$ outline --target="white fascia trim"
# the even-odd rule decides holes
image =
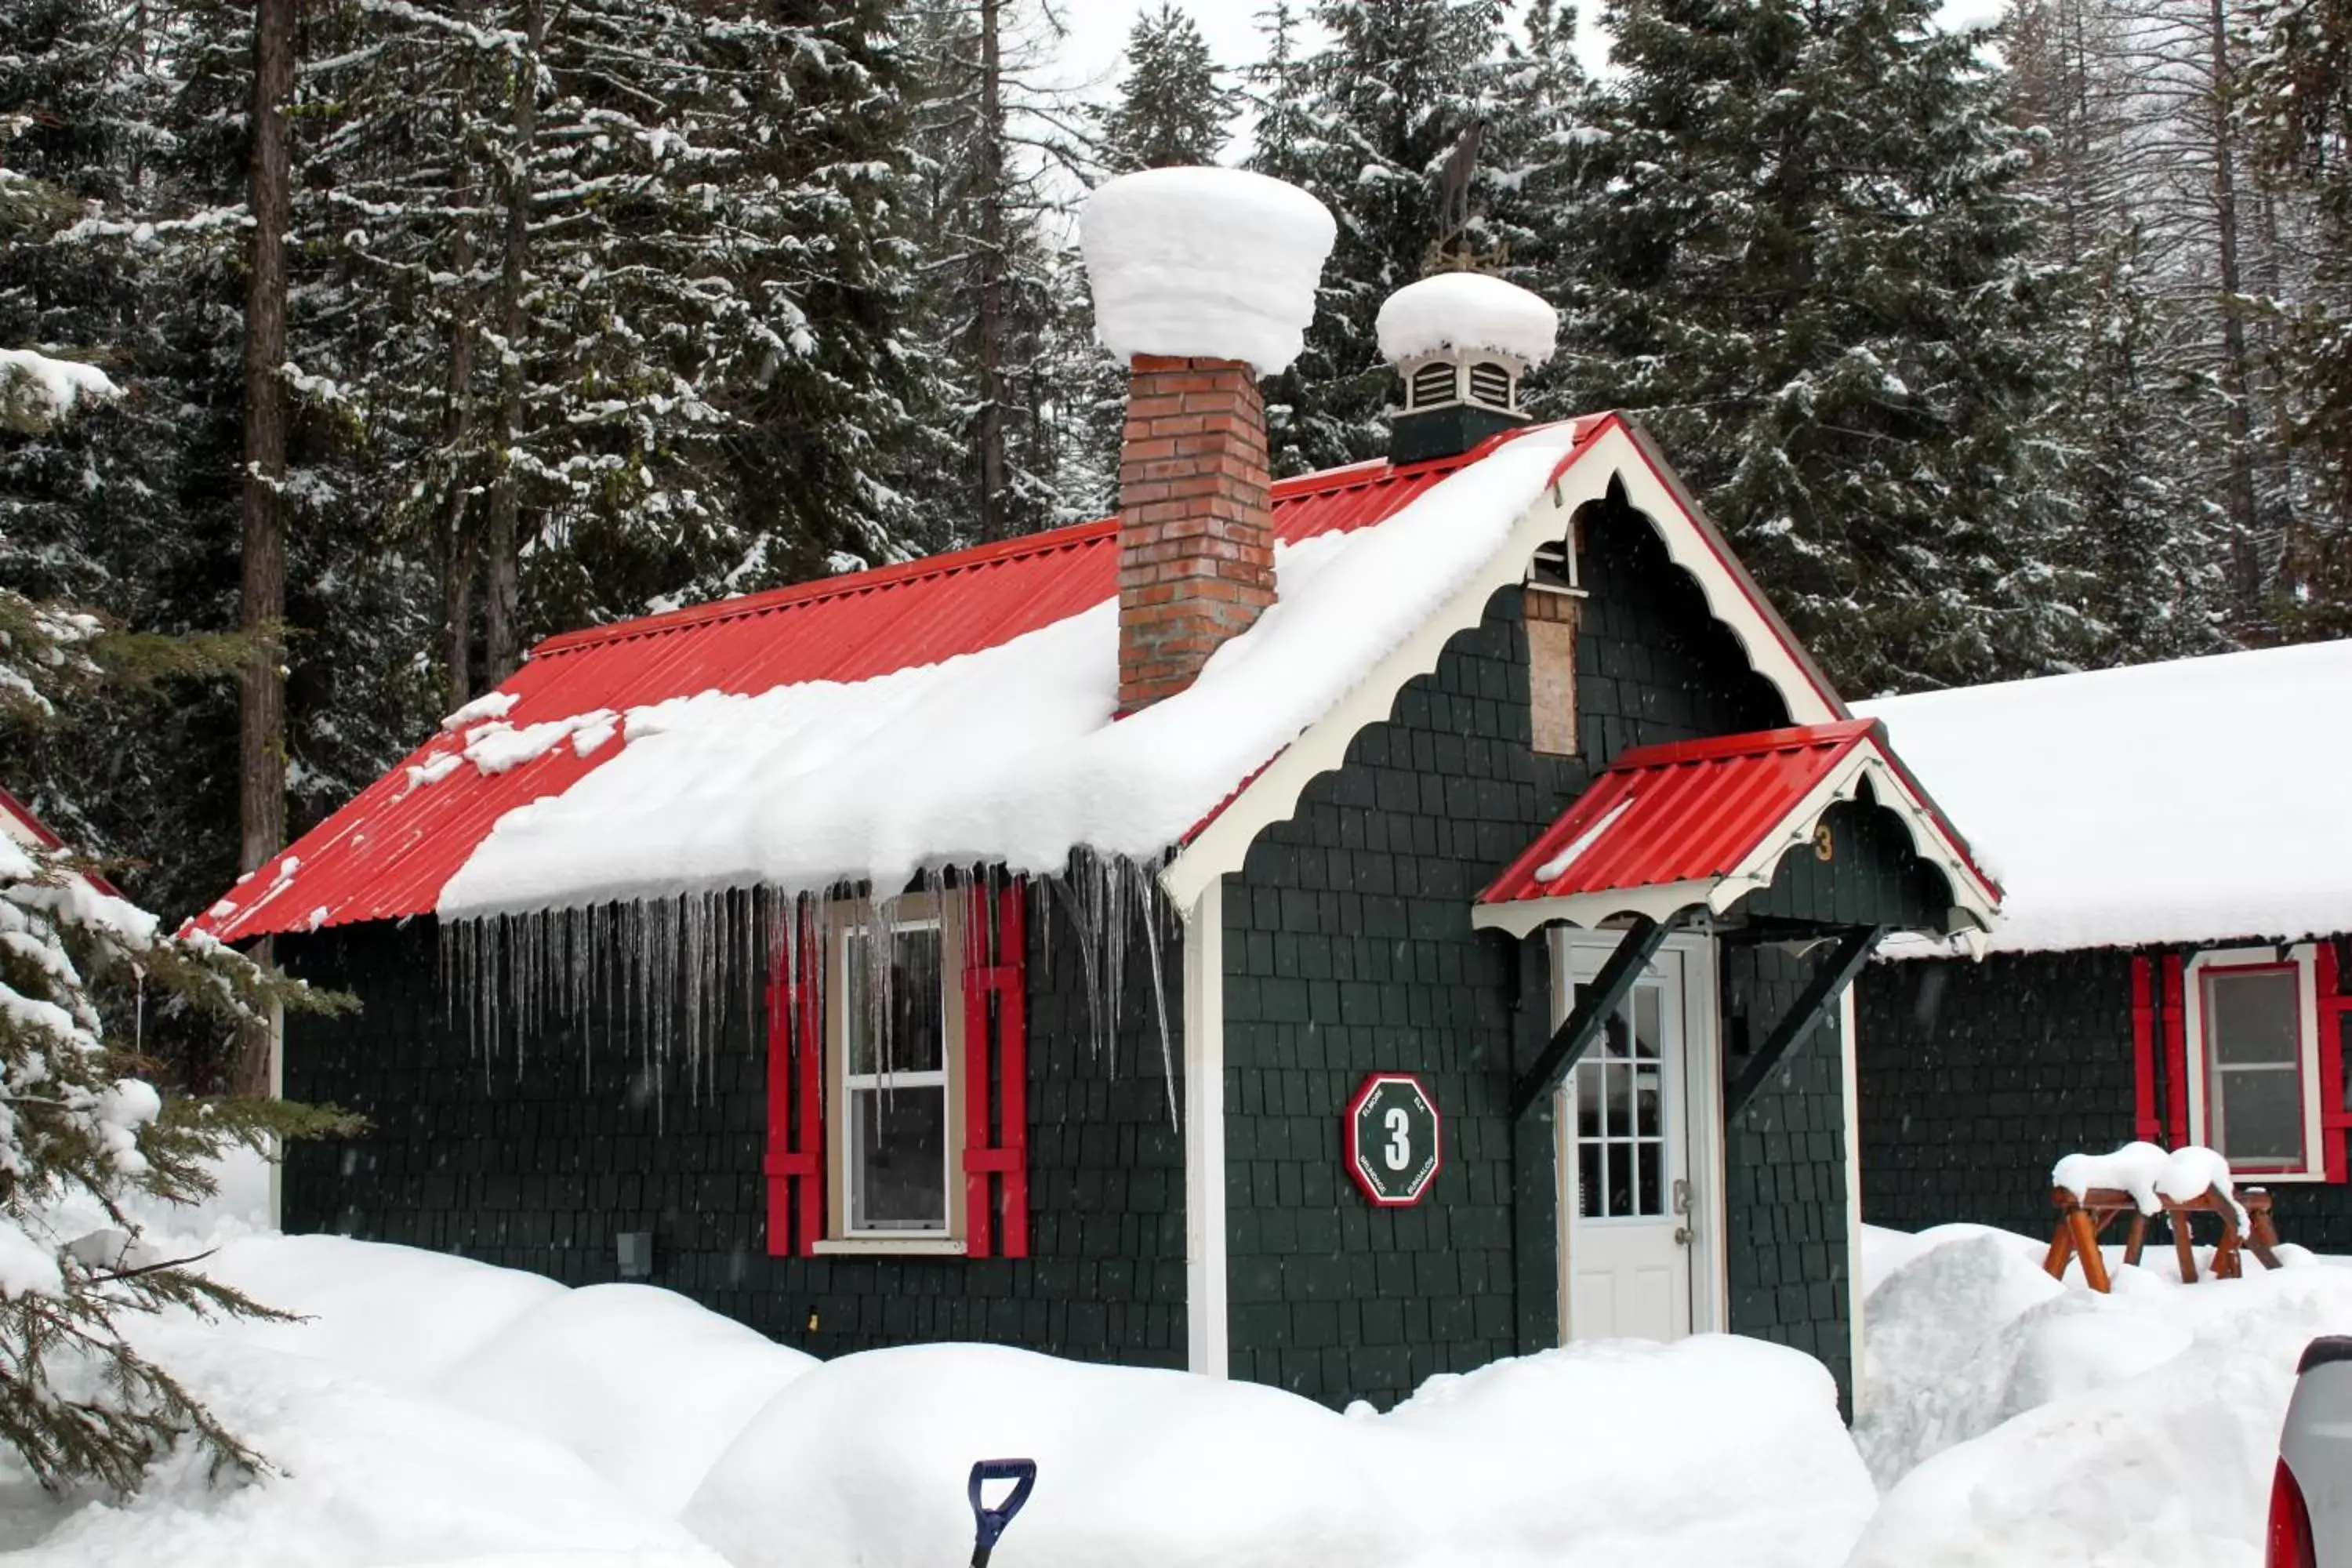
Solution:
[[[1184,1114],[1187,1366],[1192,1373],[1221,1379],[1229,1375],[1228,1279],[1223,1058],[1222,878],[1212,877],[1185,913],[1183,937]]]
[[[1620,916],[1643,916],[1663,924],[1683,910],[1707,905],[1719,885],[1715,879],[1701,879],[1473,906],[1473,929],[1495,929],[1522,939],[1547,924],[1562,923],[1595,931]]]
[[[1997,900],[1971,869],[1965,856],[1874,743],[1859,744],[1784,819],[1783,831],[1759,846],[1719,886],[1708,904],[1720,914],[1745,894],[1769,884],[1781,859],[1793,848],[1811,843],[1821,819],[1832,805],[1856,798],[1864,779],[1871,781],[1877,805],[1893,812],[1905,826],[1916,853],[1945,872],[1955,900],[1955,909],[1981,931],[1990,931],[2000,918]]]
[[[1864,1281],[1858,1079],[1858,1047],[1854,987],[1850,984],[1840,995],[1841,1062],[1846,1212],[1850,1386],[1852,1412],[1858,1422],[1863,1406],[1865,1285]]]
[[[1289,817],[1312,778],[1342,765],[1348,745],[1362,728],[1387,720],[1404,684],[1433,668],[1453,635],[1479,624],[1495,591],[1522,580],[1538,546],[1565,537],[1579,508],[1605,498],[1612,480],[1622,485],[1629,504],[1647,518],[1674,561],[1697,580],[1713,616],[1732,630],[1753,667],[1777,688],[1796,726],[1829,722],[1847,716],[1841,705],[1819,689],[1622,424],[1613,420],[1571,454],[1554,484],[1518,519],[1507,539],[1476,575],[1366,675],[1337,705],[1274,758],[1160,872],[1161,884],[1178,908],[1190,909],[1212,878],[1239,869],[1248,847],[1266,826]]]

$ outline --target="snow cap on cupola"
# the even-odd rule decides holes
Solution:
[[[1080,243],[1093,298],[1098,340],[1125,363],[1145,355],[1246,363],[1261,376],[1279,374],[1297,359],[1314,310],[1320,272],[1336,239],[1336,222],[1322,203],[1296,186],[1257,174],[1219,167],[1175,167],[1138,172],[1108,182],[1088,198],[1080,216]]]
[[[1392,414],[1391,458],[1399,464],[1462,454],[1496,432],[1527,424],[1530,416],[1518,405],[1519,380],[1551,358],[1557,342],[1558,314],[1541,297],[1495,276],[1464,269],[1439,273],[1401,289],[1384,302],[1377,317],[1377,335],[1382,357],[1396,367],[1403,383],[1403,405]]]

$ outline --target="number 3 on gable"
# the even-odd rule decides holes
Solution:
[[[1381,1206],[1403,1206],[1418,1203],[1425,1195],[1442,1166],[1442,1121],[1432,1097],[1416,1078],[1402,1073],[1375,1073],[1366,1079],[1346,1110],[1344,1123],[1346,1159],[1350,1175],[1370,1201]]]

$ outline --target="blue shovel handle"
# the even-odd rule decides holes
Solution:
[[[1008,1525],[1025,1503],[1034,1489],[1038,1468],[1033,1459],[984,1459],[972,1465],[967,1493],[975,1520],[976,1541],[971,1568],[985,1568],[994,1547]],[[1013,1489],[998,1508],[986,1507],[982,1500],[983,1485],[999,1481],[1013,1481]]]

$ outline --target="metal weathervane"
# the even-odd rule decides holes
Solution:
[[[1493,271],[1507,261],[1505,247],[1482,256],[1475,250],[1472,238],[1472,193],[1479,155],[1487,126],[1484,119],[1474,121],[1465,131],[1441,167],[1438,175],[1438,237],[1423,264],[1423,276],[1452,270]]]

